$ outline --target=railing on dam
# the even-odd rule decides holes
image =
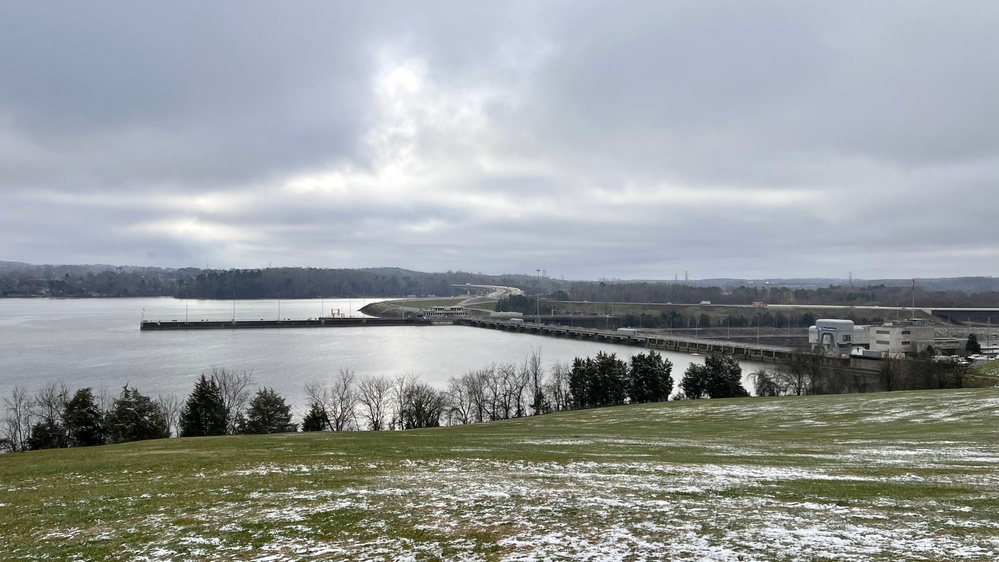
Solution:
[[[718,353],[761,362],[786,362],[794,349],[789,347],[718,340],[710,340],[638,331],[605,330],[506,320],[471,318],[464,318],[454,322],[462,325],[544,336],[583,339],[617,344],[638,346],[667,351],[703,354]]]

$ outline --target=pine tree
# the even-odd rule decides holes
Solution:
[[[977,335],[972,333],[968,337],[965,348],[969,354],[980,354],[982,350],[981,346],[978,340]]]
[[[242,433],[251,434],[262,434],[292,432],[297,431],[297,425],[291,423],[291,408],[286,404],[284,399],[272,389],[265,388],[258,391],[250,402],[245,421],[242,425]]]
[[[329,425],[328,417],[321,404],[317,402],[313,402],[309,411],[303,419],[302,426],[302,431],[310,432],[313,431],[324,431]]]
[[[180,437],[220,435],[225,435],[227,427],[226,410],[221,392],[214,380],[202,373],[193,391],[186,402],[181,412],[180,419]]]
[[[750,395],[741,382],[742,368],[734,358],[717,354],[711,354],[705,358],[705,365],[699,365],[691,364],[686,371],[681,386],[687,399],[695,399],[708,397],[713,398],[745,397]]]
[[[630,379],[629,399],[631,403],[640,403],[666,401],[673,389],[672,364],[669,360],[664,358],[655,351],[651,351],[647,354],[641,353],[632,357],[629,375]]]
[[[91,446],[100,445],[105,442],[106,434],[103,414],[95,401],[91,388],[84,388],[78,390],[66,404],[64,410],[63,417],[68,435],[70,446]]]
[[[151,439],[166,438],[170,435],[166,417],[159,405],[148,397],[141,394],[135,389],[129,389],[126,385],[118,399],[115,400],[112,408],[107,418],[107,429],[110,442],[115,443]]]
[[[27,443],[30,450],[37,450],[55,448],[63,448],[68,446],[68,440],[64,426],[53,419],[48,418],[32,426]]]

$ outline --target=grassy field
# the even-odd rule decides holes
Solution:
[[[162,440],[96,448],[0,455],[0,560],[122,560],[738,560],[999,560],[999,389],[975,390],[680,402],[599,409],[472,426],[408,432],[316,434]]]

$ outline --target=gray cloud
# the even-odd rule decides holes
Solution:
[[[988,2],[825,3],[675,2],[616,4],[600,2],[419,3],[398,2],[269,4],[113,2],[87,6],[59,2],[0,6],[0,200],[0,259],[39,262],[98,262],[176,266],[257,267],[268,264],[328,267],[399,266],[425,270],[531,272],[540,267],[564,277],[783,276],[844,275],[875,277],[993,275],[999,252],[994,200],[999,168],[999,8]]]

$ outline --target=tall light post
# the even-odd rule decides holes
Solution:
[[[235,323],[235,314],[236,300],[235,291],[233,291],[233,296],[232,317],[232,321],[234,325]]]
[[[537,290],[537,310],[536,317],[537,315],[536,321],[540,321],[540,308],[541,286],[541,268],[536,269],[538,277]]]

